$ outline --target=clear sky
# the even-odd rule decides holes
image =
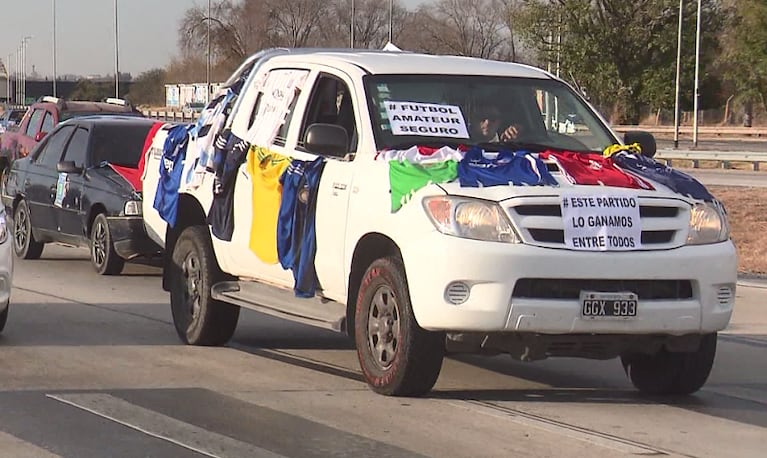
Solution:
[[[16,69],[16,56],[24,36],[31,36],[26,46],[26,66],[28,75],[33,69],[41,75],[50,77],[53,73],[53,11],[55,2],[56,18],[56,67],[58,75],[73,74],[81,75],[114,74],[115,63],[114,0],[0,0],[0,15],[3,19],[0,29],[0,58],[5,63],[10,59],[11,67]],[[186,10],[196,5],[207,5],[207,0],[117,0],[119,56],[119,68],[121,72],[130,72],[134,77],[147,70],[165,66],[177,52],[177,29],[180,20]],[[425,0],[398,0],[401,5],[412,8]]]

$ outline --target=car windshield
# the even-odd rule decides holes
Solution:
[[[562,149],[574,151],[600,151],[617,141],[597,115],[567,85],[555,80],[511,77],[451,75],[372,75],[365,78],[366,94],[378,149],[400,149],[415,145],[484,145],[489,147],[524,149]]]
[[[13,110],[9,113],[8,120],[17,124],[20,122],[26,112],[27,111],[21,110]]]
[[[152,123],[142,123],[140,124],[106,124],[98,125],[94,128],[93,139],[93,164],[99,164],[106,162],[115,165],[134,168],[138,166],[145,140]]]

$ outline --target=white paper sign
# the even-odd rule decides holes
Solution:
[[[567,248],[585,251],[628,251],[641,249],[641,224],[639,203],[636,195],[588,195],[568,194],[563,196],[560,204],[564,225],[565,244]]]
[[[54,206],[61,208],[63,204],[64,199],[68,190],[68,173],[59,173],[57,182],[55,199],[54,202]]]
[[[386,101],[384,104],[387,116],[391,126],[392,135],[410,135],[457,138],[470,138],[463,114],[459,106],[401,101]]]

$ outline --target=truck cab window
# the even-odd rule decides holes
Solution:
[[[356,152],[358,144],[355,112],[352,101],[351,93],[347,85],[339,79],[329,75],[320,75],[312,91],[306,113],[299,140],[299,146],[302,146],[309,126],[316,123],[333,124],[342,127],[346,130],[349,140],[348,149],[343,153]]]
[[[26,130],[25,134],[30,137],[34,137],[37,133],[40,126],[40,122],[42,117],[46,110],[36,109],[32,114]]]

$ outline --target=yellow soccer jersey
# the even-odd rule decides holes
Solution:
[[[253,208],[249,248],[263,261],[270,264],[278,263],[277,243],[277,225],[282,189],[279,179],[291,162],[290,158],[270,151],[262,147],[251,146],[247,159],[247,169],[252,181],[252,204]]]

